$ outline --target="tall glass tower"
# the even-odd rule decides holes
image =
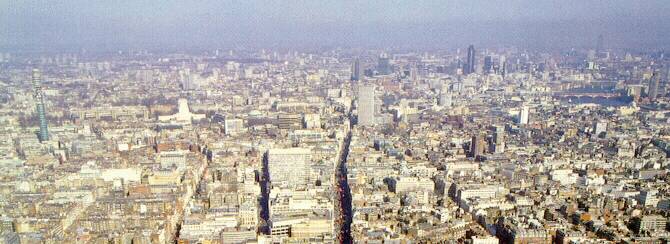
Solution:
[[[356,81],[360,80],[361,72],[361,67],[359,58],[357,58],[354,61],[353,65],[352,63],[352,72],[351,79],[352,81]]]
[[[390,63],[390,60],[388,54],[384,52],[385,53],[380,54],[378,61],[377,70],[380,75],[387,75],[392,73],[393,72],[393,68]]]
[[[648,96],[651,102],[656,101],[659,91],[660,76],[660,72],[656,71],[650,79],[649,78],[648,95]]]
[[[475,50],[473,45],[469,45],[467,52],[467,67],[464,73],[466,74],[470,74],[475,72]]]
[[[32,78],[32,83],[34,91],[34,94],[36,102],[36,110],[39,120],[40,131],[39,132],[38,137],[40,141],[45,141],[49,140],[48,126],[44,101],[44,96],[41,85],[41,72],[37,69],[33,69]]]

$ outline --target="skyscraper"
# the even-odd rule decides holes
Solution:
[[[494,66],[493,57],[489,55],[490,56],[485,56],[484,61],[484,73],[492,73],[494,69]]]
[[[484,152],[486,144],[484,137],[481,135],[476,135],[472,137],[471,141],[471,145],[470,152],[471,156],[476,158],[476,157],[484,154]]]
[[[391,73],[392,73],[392,68],[390,64],[390,60],[387,53],[383,53],[379,56],[377,68],[377,72],[381,75],[387,75]]]
[[[370,126],[375,124],[375,85],[359,85],[358,90],[358,124],[365,126]]]
[[[502,75],[503,79],[507,73],[507,66],[506,57],[504,56],[500,56],[499,60],[500,74]]]
[[[648,92],[648,96],[650,100],[651,101],[655,101],[658,95],[658,92],[660,80],[660,74],[657,70],[649,80]]]
[[[356,81],[360,80],[361,73],[361,69],[360,62],[359,58],[356,58],[352,65],[352,70],[351,79],[352,81]]]
[[[475,50],[473,45],[468,46],[467,57],[466,69],[464,70],[464,74],[470,74],[475,72]]]
[[[502,153],[504,152],[505,144],[505,127],[501,125],[497,125],[492,128],[494,128],[493,143],[493,149],[492,151],[496,153]]]
[[[34,91],[34,95],[36,102],[36,110],[39,120],[40,131],[39,132],[38,137],[40,141],[45,141],[49,140],[48,123],[46,118],[46,114],[44,100],[44,96],[41,85],[41,72],[37,69],[33,69],[32,78],[32,83]]]

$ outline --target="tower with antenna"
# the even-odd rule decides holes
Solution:
[[[41,81],[41,74],[39,69],[33,69],[32,74],[32,82],[36,104],[36,111],[38,116],[40,129],[39,131],[38,138],[41,142],[49,140],[48,124],[46,116],[46,112],[44,100],[44,95],[42,90]]]

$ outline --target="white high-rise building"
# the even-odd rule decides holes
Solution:
[[[520,111],[519,113],[518,122],[520,124],[528,124],[529,120],[529,107],[527,106],[523,106]]]
[[[309,169],[311,157],[311,150],[304,148],[291,148],[287,149],[269,149],[267,154],[268,160],[268,167],[271,185],[279,185],[291,187],[299,186],[303,186],[307,184],[309,180]]]
[[[358,90],[358,124],[364,126],[371,126],[375,124],[375,85],[359,85]]]

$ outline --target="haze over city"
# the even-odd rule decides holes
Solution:
[[[529,48],[564,48],[593,46],[599,33],[606,36],[608,46],[614,48],[667,48],[670,3],[664,0],[614,1],[587,0],[547,1],[518,0],[508,1],[317,1],[213,1],[209,0],[192,2],[176,1],[87,1],[75,0],[71,1],[3,1],[0,5],[0,47],[30,50],[51,51],[61,49],[140,49],[163,50],[251,47],[256,48],[292,48],[297,49],[331,47],[353,47],[382,48],[397,47],[419,49],[454,48],[470,44],[492,46],[517,45]]]
[[[0,0],[0,244],[64,243],[137,244],[244,244],[348,243],[395,244],[434,243],[496,244],[666,243],[670,241],[670,80],[670,1],[576,0],[550,1],[511,0],[323,1],[147,1],[28,1]]]

